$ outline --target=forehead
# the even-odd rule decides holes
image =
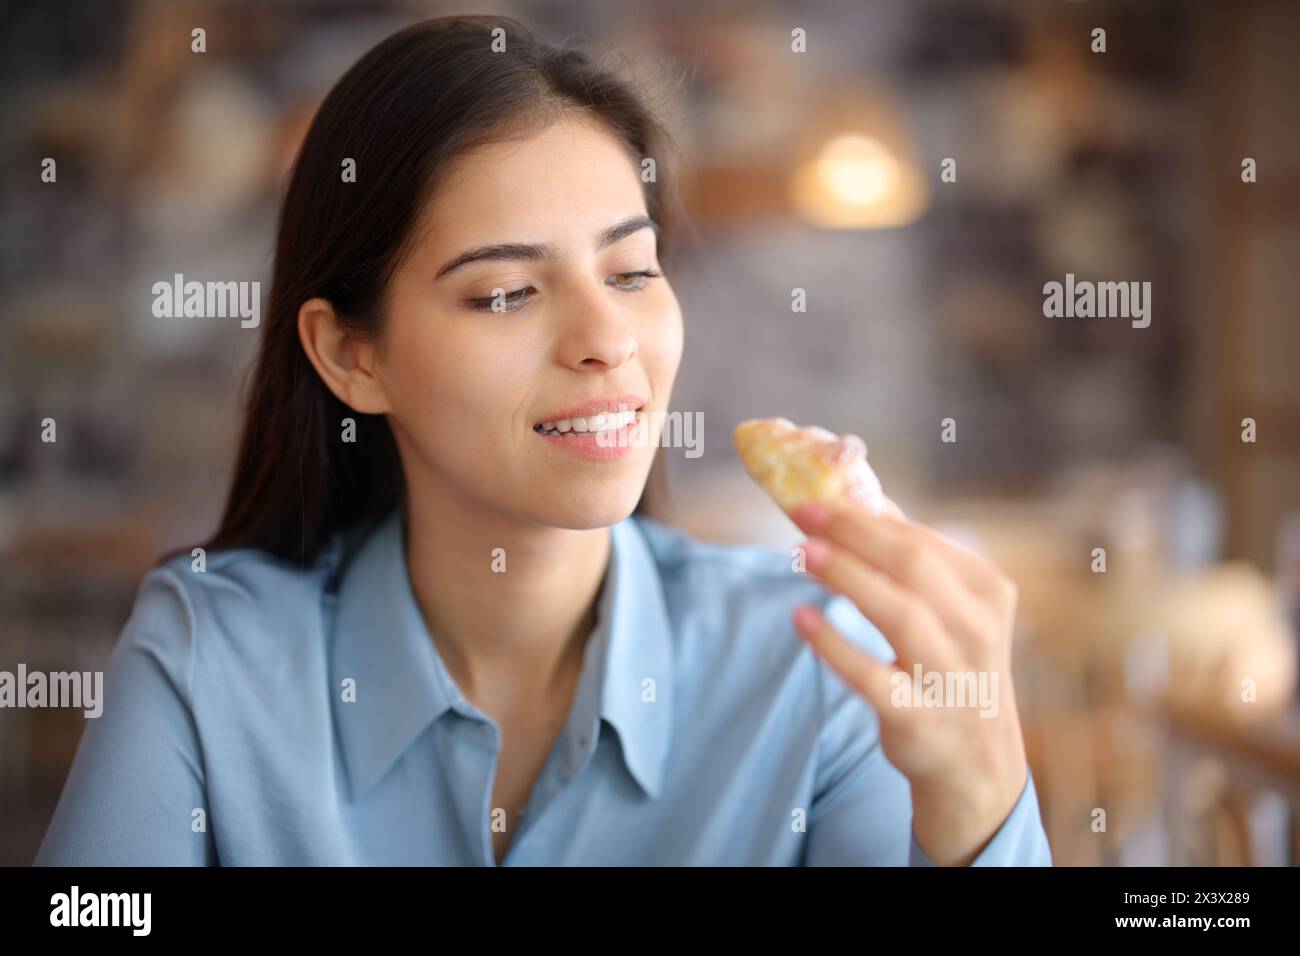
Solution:
[[[431,240],[437,245],[462,245],[466,242],[543,239],[568,227],[588,236],[625,216],[646,211],[638,161],[613,133],[594,119],[566,118],[525,134],[479,147],[458,157],[431,200],[424,218],[432,230]]]

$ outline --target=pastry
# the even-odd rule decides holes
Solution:
[[[801,427],[784,418],[742,420],[734,429],[733,439],[746,470],[787,512],[800,503],[833,499],[845,496],[862,504],[875,514],[886,512],[881,484],[867,461],[867,446],[861,438],[854,434],[839,435],[818,426]]]

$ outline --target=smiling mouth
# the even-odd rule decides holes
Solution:
[[[590,416],[540,423],[533,426],[534,432],[547,436],[570,437],[616,432],[621,429],[635,424],[640,414],[641,409],[598,413]]]

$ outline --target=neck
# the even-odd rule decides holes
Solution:
[[[586,640],[595,624],[597,599],[610,557],[611,537],[609,528],[574,530],[524,523],[443,488],[407,494],[405,554],[414,595],[439,653],[461,690],[477,705],[491,707],[548,695],[555,689],[572,683],[572,675],[580,671]]]

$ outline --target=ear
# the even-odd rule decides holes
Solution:
[[[310,362],[332,393],[353,410],[361,413],[376,414],[390,411],[386,395],[374,372],[374,344],[346,335],[342,324],[330,303],[322,298],[313,298],[303,303],[298,314],[298,331],[301,344]]]

